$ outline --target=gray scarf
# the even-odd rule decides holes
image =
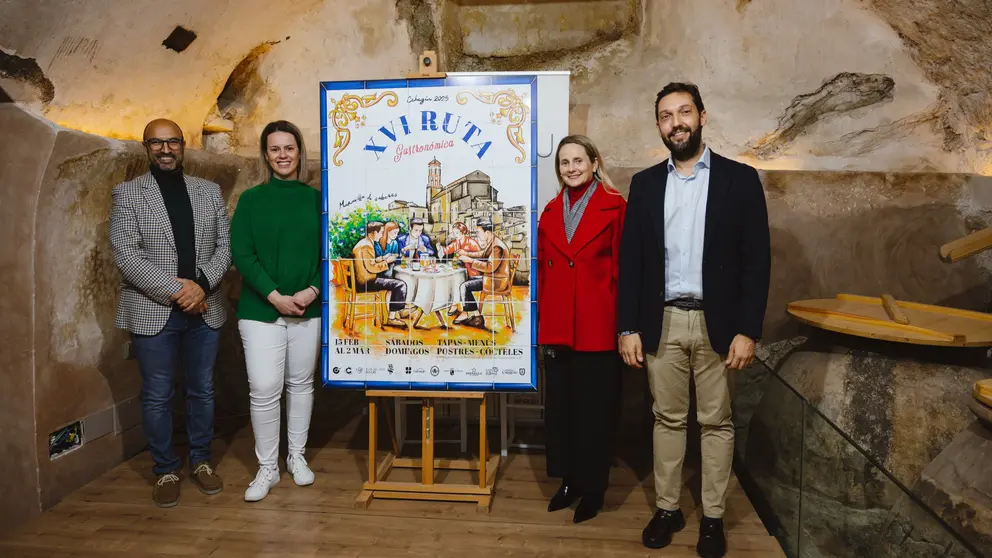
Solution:
[[[575,204],[574,208],[571,206],[570,197],[568,192],[563,192],[563,213],[566,238],[570,242],[581,220],[588,203],[598,186],[600,181],[594,179],[586,191]]]

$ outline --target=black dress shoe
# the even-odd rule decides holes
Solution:
[[[696,549],[698,555],[703,558],[722,558],[726,552],[726,544],[722,519],[714,519],[703,516],[700,526],[698,543]]]
[[[573,517],[573,523],[579,523],[596,517],[603,506],[604,498],[602,495],[589,495],[582,498],[577,507]]]
[[[669,511],[659,509],[642,532],[642,542],[647,548],[658,549],[663,548],[670,544],[674,533],[682,530],[685,526],[685,520],[681,510]]]
[[[562,484],[556,493],[552,496],[547,511],[552,512],[567,508],[573,503],[579,499],[580,495],[574,486]]]

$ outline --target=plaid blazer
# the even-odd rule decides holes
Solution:
[[[109,235],[115,262],[123,275],[114,325],[140,335],[153,335],[160,332],[168,320],[172,307],[171,296],[182,288],[177,276],[178,257],[169,217],[157,182],[150,172],[114,187],[112,196],[113,202]],[[207,294],[208,309],[202,315],[209,327],[218,328],[227,320],[227,304],[218,288],[232,261],[229,242],[229,219],[219,186],[212,182],[184,174],[193,213],[197,265],[209,281],[210,290]]]

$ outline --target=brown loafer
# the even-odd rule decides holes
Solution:
[[[159,475],[153,487],[153,500],[156,506],[163,508],[170,508],[175,506],[179,503],[180,489],[180,479],[176,473],[168,473]]]
[[[223,480],[214,472],[209,463],[205,462],[201,462],[194,467],[192,475],[192,479],[202,493],[209,495],[217,494],[223,490]]]

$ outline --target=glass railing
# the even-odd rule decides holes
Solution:
[[[759,376],[761,399],[775,401],[773,412],[758,410],[746,420],[747,426],[739,430],[735,466],[740,482],[771,533],[778,539],[789,558],[879,558],[898,557],[983,558],[982,554],[932,510],[909,488],[905,486],[782,378],[761,364],[767,374]]]

